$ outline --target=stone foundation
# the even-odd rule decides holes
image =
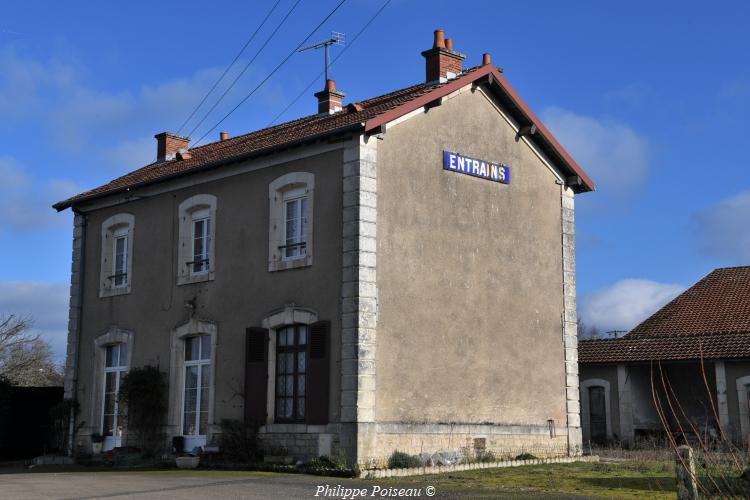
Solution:
[[[566,428],[556,428],[552,434],[548,426],[471,424],[376,424],[376,433],[364,456],[360,455],[357,460],[361,469],[381,468],[387,466],[388,459],[394,451],[401,451],[412,455],[450,451],[461,452],[467,459],[472,459],[483,452],[491,452],[499,459],[511,459],[522,453],[529,453],[539,458],[568,457],[568,433]]]

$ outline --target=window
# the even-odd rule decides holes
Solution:
[[[119,420],[119,406],[118,397],[121,380],[122,377],[127,370],[127,344],[123,343],[118,343],[105,346],[105,356],[103,406],[101,432],[105,439],[110,438],[115,438],[112,443],[105,443],[105,448],[108,449],[119,445],[119,440],[122,435],[122,426]]]
[[[294,325],[277,329],[276,356],[276,377],[275,414],[277,422],[292,421],[305,421],[305,394],[307,355],[307,325]]]
[[[273,181],[269,186],[269,272],[308,266],[312,265],[313,243],[313,229],[314,175],[306,172],[293,172],[282,176]]]
[[[203,194],[193,196],[183,201],[179,206],[178,214],[179,220],[179,233],[177,275],[177,284],[181,285],[214,280],[215,264],[216,196]]]
[[[305,239],[307,231],[307,196],[303,188],[288,191],[284,193],[284,215],[285,225],[284,244],[282,247],[282,255],[285,260],[293,259],[304,257],[306,250],[306,243]]]
[[[101,257],[100,286],[100,297],[105,297],[129,293],[131,289],[132,277],[132,257],[134,226],[134,217],[130,214],[117,214],[105,220],[102,224]]]
[[[203,436],[207,434],[209,403],[209,396],[211,373],[211,338],[209,334],[185,338],[184,376],[183,407],[183,435],[190,436]]]
[[[114,253],[113,257],[114,267],[114,273],[110,278],[112,281],[112,286],[118,288],[126,286],[128,282],[128,264],[127,260],[128,256],[128,232],[127,228],[119,228],[114,234]]]
[[[210,214],[208,209],[204,209],[193,212],[192,221],[193,233],[192,237],[193,247],[193,261],[189,263],[192,274],[206,273],[209,269],[209,252],[211,237],[211,233],[210,229],[211,223]]]

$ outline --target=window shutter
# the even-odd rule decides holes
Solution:
[[[308,367],[306,391],[306,420],[307,424],[323,425],[328,423],[329,411],[329,387],[330,365],[330,321],[319,321],[309,326]]]
[[[245,381],[245,424],[252,424],[261,425],[265,424],[267,416],[268,342],[268,329],[253,327],[246,329],[246,358]]]

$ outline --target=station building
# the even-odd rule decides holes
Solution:
[[[344,103],[345,96],[330,79],[318,94],[315,114],[269,128],[191,148],[188,138],[167,132],[156,135],[158,161],[55,205],[75,212],[66,393],[80,402],[75,445],[88,450],[92,433],[103,433],[106,449],[127,443],[127,433],[115,400],[120,380],[133,366],[156,365],[169,376],[169,396],[166,436],[183,436],[188,449],[217,442],[222,419],[242,420],[257,427],[261,444],[302,459],[344,450],[352,462],[369,467],[383,462],[395,450],[410,452],[519,450],[556,456],[581,452],[575,298],[574,195],[593,190],[593,183],[557,142],[485,54],[480,65],[463,68],[464,55],[438,29],[431,48],[423,52],[426,79],[418,84],[358,102]]]

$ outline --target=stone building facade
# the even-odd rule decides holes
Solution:
[[[120,380],[133,366],[156,365],[169,376],[168,436],[183,436],[188,449],[216,442],[222,419],[242,420],[257,427],[263,445],[302,458],[344,450],[351,460],[365,466],[381,464],[395,449],[412,453],[453,450],[525,450],[553,456],[581,452],[575,300],[574,194],[594,190],[592,182],[524,103],[486,53],[481,65],[462,70],[464,57],[437,30],[432,48],[426,51],[425,82],[356,103],[345,104],[332,80],[317,94],[319,113],[271,128],[190,148],[188,139],[167,133],[157,135],[159,161],[54,206],[75,211],[72,284],[66,392],[82,404],[75,445],[88,449],[91,433],[104,432],[107,447],[122,445],[128,438],[113,401]]]

